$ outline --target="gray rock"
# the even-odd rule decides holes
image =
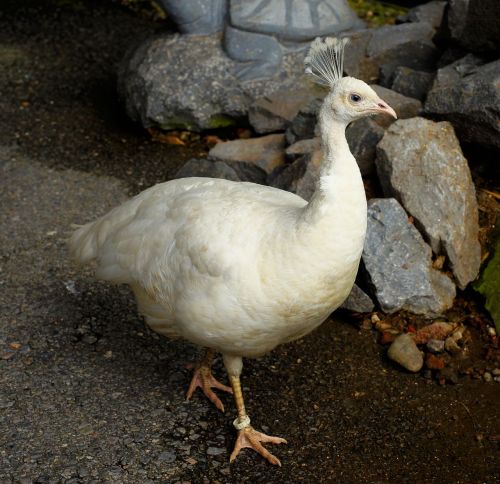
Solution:
[[[432,26],[424,21],[420,23],[409,23],[392,26],[388,25],[375,30],[367,46],[366,55],[378,63],[384,71],[384,76],[387,80],[388,86],[393,71],[399,66],[409,67],[414,69],[427,71],[433,69],[439,57],[439,53],[432,41],[435,32]]]
[[[376,165],[382,187],[386,195],[396,197],[414,218],[417,226],[423,231],[435,254],[446,253],[459,286],[463,288],[478,275],[480,263],[480,246],[478,240],[478,211],[474,186],[469,169],[451,125],[447,122],[437,123],[420,117],[407,120],[399,120],[387,130],[377,149]]]
[[[215,160],[197,159],[191,159],[180,168],[175,175],[175,178],[194,177],[200,177],[219,178],[234,181],[246,181],[261,184],[266,184],[267,174],[257,166],[249,164],[245,162],[227,162]]]
[[[497,0],[450,0],[447,15],[447,22],[449,31],[452,39],[460,45],[470,51],[476,52],[494,51],[500,49],[500,2]]]
[[[288,41],[307,41],[319,36],[329,35],[349,29],[359,24],[358,19],[345,0],[319,0],[296,2],[290,2],[286,0],[230,0],[230,21],[231,25],[241,30],[275,35],[281,39]]]
[[[423,357],[410,334],[404,333],[397,336],[389,348],[388,353],[388,357],[408,370],[412,372],[416,372],[420,371],[423,365]]]
[[[294,162],[282,170],[272,174],[269,178],[269,185],[293,192],[300,196],[306,200],[310,200],[315,190],[320,171],[320,165],[323,153],[319,150],[309,154],[305,155],[299,158]]]
[[[426,348],[432,353],[440,353],[444,351],[445,347],[445,343],[443,340],[431,339],[426,343]]]
[[[435,32],[431,25],[424,23],[411,23],[393,26],[388,25],[375,29],[371,38],[368,44],[366,52],[367,56],[379,59],[384,59],[388,53],[396,50],[401,51],[399,55],[405,55],[405,46],[413,42],[431,42]]]
[[[419,71],[406,67],[397,67],[394,72],[391,88],[393,90],[408,97],[417,99],[424,102],[428,92],[432,85],[435,75],[434,73]]]
[[[314,95],[309,87],[292,90],[281,90],[259,99],[254,102],[249,108],[248,114],[250,123],[257,133],[261,134],[278,131],[284,131],[297,115],[301,108],[305,107],[314,99]]]
[[[213,446],[207,448],[207,454],[211,456],[215,456],[220,455],[226,453],[226,449],[225,448],[211,447]]]
[[[200,35],[221,32],[224,27],[224,20],[226,13],[226,0],[184,0],[180,1],[176,0],[158,0],[161,7],[167,12],[169,16],[176,24],[180,32],[190,34],[196,34]]]
[[[371,85],[380,98],[387,102],[396,112],[398,119],[403,119],[412,118],[420,114],[422,107],[422,103],[417,99],[405,96],[393,90],[377,85]],[[392,117],[386,116],[378,116],[374,118],[377,123],[383,127],[387,127],[395,121]]]
[[[241,181],[234,168],[223,162],[219,161],[213,161],[202,159],[191,159],[184,164],[175,174],[175,178],[196,177],[200,177],[219,178],[234,181]]]
[[[234,124],[235,120],[246,115],[250,104],[255,99],[294,85],[303,74],[303,53],[290,53],[285,56],[278,72],[275,77],[262,81],[242,82],[237,77],[237,64],[224,54],[222,49],[220,35],[204,36],[176,35],[149,38],[136,49],[130,52],[120,67],[119,76],[119,91],[124,99],[129,116],[147,126],[159,126],[165,129],[184,128],[195,130],[223,127]]]
[[[360,79],[368,83],[377,82],[379,75],[379,64],[373,59],[367,57],[366,50],[374,31],[372,28],[342,35],[342,37],[348,37],[350,40],[346,47],[346,54],[344,60],[344,70],[347,75],[353,77]]]
[[[348,297],[342,304],[340,307],[347,310],[361,313],[374,311],[374,304],[370,297],[358,286],[355,284],[352,289]]]
[[[321,149],[321,140],[318,136],[314,138],[301,140],[291,145],[285,150],[285,154],[287,158],[295,159],[303,155],[308,154]]]
[[[448,277],[432,268],[431,249],[424,241],[418,231],[408,220],[407,214],[395,199],[373,199],[368,202],[368,217],[367,234],[363,251],[362,259],[377,299],[383,311],[390,313],[403,309],[419,314],[430,316],[440,314],[452,305],[455,294],[455,287]]]
[[[175,451],[171,450],[173,451],[165,451],[159,454],[157,461],[160,463],[171,463],[175,461],[176,459],[176,455]]]
[[[357,162],[363,176],[373,173],[375,169],[376,146],[381,139],[384,133],[384,129],[371,118],[363,118],[350,124],[346,131],[346,137],[351,151]]]
[[[430,2],[420,5],[409,10],[406,15],[399,16],[397,20],[400,22],[426,22],[431,25],[434,29],[438,29],[441,25],[443,20],[444,12],[447,2],[445,1],[430,1]]]
[[[306,105],[301,108],[286,131],[286,142],[291,145],[300,140],[305,139],[309,139],[315,137],[315,132],[317,121],[317,114],[321,106],[323,99],[319,97],[316,97]]]
[[[498,87],[500,82],[500,60],[479,66],[480,60],[471,56],[467,57],[439,70],[431,90],[429,91],[425,105],[425,111],[433,116],[450,121],[456,130],[460,140],[500,148],[500,91]]]
[[[209,157],[227,162],[240,161],[256,165],[267,173],[271,173],[275,168],[284,163],[285,153],[285,138],[284,134],[272,134],[263,137],[247,139],[241,139],[224,142],[216,144],[209,152]]]

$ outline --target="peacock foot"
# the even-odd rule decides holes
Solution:
[[[210,368],[202,364],[202,365],[195,369],[186,397],[187,401],[191,398],[197,387],[201,388],[206,397],[221,411],[224,412],[224,406],[222,402],[212,390],[212,387],[232,394],[233,392],[232,388],[221,383],[212,375]]]
[[[266,459],[272,464],[281,466],[281,463],[279,459],[268,451],[261,443],[271,443],[275,444],[288,443],[285,439],[279,437],[269,436],[254,429],[250,426],[245,427],[245,428],[238,430],[238,435],[233,452],[230,457],[230,462],[233,462],[243,448],[252,448]]]

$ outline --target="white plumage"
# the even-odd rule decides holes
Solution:
[[[362,251],[366,226],[366,202],[360,172],[345,140],[345,126],[354,119],[379,112],[394,113],[364,82],[350,78],[333,80],[328,77],[332,90],[325,100],[319,115],[324,157],[318,187],[309,203],[292,193],[260,185],[205,178],[189,178],[169,181],[150,188],[95,221],[81,227],[71,237],[69,245],[74,258],[81,263],[97,260],[96,276],[112,282],[130,284],[135,294],[139,309],[152,329],[168,337],[182,337],[198,345],[221,352],[234,390],[239,417],[235,423],[240,433],[232,459],[242,446],[251,446],[275,464],[280,462],[260,445],[260,441],[279,442],[283,440],[259,433],[248,425],[239,383],[242,357],[258,357],[280,344],[304,336],[324,321],[347,297],[353,284]],[[222,406],[211,390],[205,372],[200,384],[211,401]]]

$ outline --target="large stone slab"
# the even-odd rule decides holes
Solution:
[[[234,181],[241,181],[235,169],[222,161],[214,161],[203,159],[194,159],[194,158],[187,161],[175,174],[174,178],[198,177],[219,178]]]
[[[477,65],[482,61],[470,55],[450,65],[438,70],[435,80],[426,100],[424,108],[426,112],[441,119],[450,121],[455,128],[460,140],[500,148],[500,60],[483,65]]]
[[[174,178],[195,177],[199,177],[220,178],[233,181],[246,181],[265,185],[267,177],[265,172],[256,166],[243,162],[226,162],[222,161],[193,158],[187,161],[176,173]]]
[[[280,170],[279,169],[270,175],[268,180],[270,185],[279,188],[290,191],[309,201],[315,190],[318,179],[319,179],[320,167],[322,159],[322,150],[317,150],[299,158],[289,165]]]
[[[257,99],[249,108],[248,114],[250,123],[257,133],[261,134],[279,131],[284,131],[303,107],[307,106],[315,97],[310,87],[306,87],[293,90],[281,90],[271,94],[263,98]]]
[[[382,83],[386,86],[390,86],[394,70],[400,66],[409,67],[416,70],[430,71],[434,69],[439,56],[439,52],[432,41],[436,31],[429,22],[418,22],[398,25],[389,25],[374,29],[361,30],[342,34],[343,37],[348,37],[350,41],[346,49],[346,55],[344,63],[344,69],[347,75],[361,79],[369,83],[377,82]]]
[[[445,1],[439,1],[435,0],[415,7],[411,9],[404,15],[400,16],[397,20],[400,22],[426,22],[431,25],[434,29],[438,29],[442,23],[445,9],[447,2]]]
[[[435,76],[434,73],[419,71],[405,67],[397,67],[393,73],[391,89],[405,96],[419,100],[424,102],[431,87]]]
[[[376,146],[381,139],[384,133],[384,129],[373,119],[369,118],[362,118],[351,123],[346,130],[346,138],[350,149],[357,162],[363,176],[369,175],[375,171]]]
[[[261,81],[243,81],[238,78],[238,70],[239,64],[228,58],[222,49],[220,35],[195,36],[175,34],[150,38],[146,40],[137,48],[129,53],[120,67],[119,76],[119,90],[125,102],[127,112],[134,119],[141,122],[145,126],[159,126],[166,129],[181,128],[196,130],[223,127],[233,124],[236,119],[246,116],[249,106],[253,100],[267,95],[284,88],[291,88],[303,75],[303,53],[293,52],[284,56],[278,72],[274,77]]]
[[[209,157],[227,162],[240,161],[256,165],[267,173],[271,173],[274,169],[283,163],[285,159],[285,134],[273,134],[261,137],[248,139],[233,140],[216,144],[209,152]]]
[[[452,305],[455,294],[454,284],[447,276],[432,268],[432,250],[424,241],[418,230],[409,221],[406,213],[396,199],[373,199],[368,202],[368,217],[367,234],[362,256],[363,264],[368,274],[376,296],[382,310],[389,313],[402,309],[429,316],[440,314]]]
[[[497,0],[450,0],[447,15],[447,22],[449,31],[452,39],[457,43],[469,51],[476,52],[494,51],[500,49],[500,2]]]
[[[381,185],[386,195],[396,197],[414,218],[417,225],[422,231],[436,254],[445,253],[448,258],[459,287],[463,288],[477,276],[480,264],[480,246],[478,240],[478,211],[474,187],[467,161],[464,157],[452,126],[446,122],[437,123],[423,118],[415,118],[406,120],[400,120],[389,127],[377,148],[376,164]]]
[[[381,99],[388,103],[396,112],[398,119],[405,119],[417,116],[422,111],[422,103],[417,99],[405,96],[393,90],[377,85],[371,85],[371,86]],[[393,123],[395,121],[392,117],[379,115],[374,118],[379,125],[386,127]]]
[[[348,297],[342,304],[340,308],[355,312],[364,313],[373,311],[375,306],[372,300],[358,285],[354,284],[354,285]]]

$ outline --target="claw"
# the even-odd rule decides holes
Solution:
[[[230,457],[230,462],[233,462],[243,448],[252,448],[266,459],[272,464],[281,466],[281,463],[279,459],[268,451],[260,442],[277,444],[286,443],[288,442],[284,439],[279,437],[269,436],[256,430],[249,426],[238,431],[238,435],[233,452]]]
[[[221,411],[225,412],[224,406],[221,401],[213,391],[211,388],[215,388],[233,394],[231,387],[224,385],[214,378],[209,368],[201,366],[195,370],[188,390],[186,395],[186,399],[189,400],[192,396],[197,387],[201,388],[206,397]]]

